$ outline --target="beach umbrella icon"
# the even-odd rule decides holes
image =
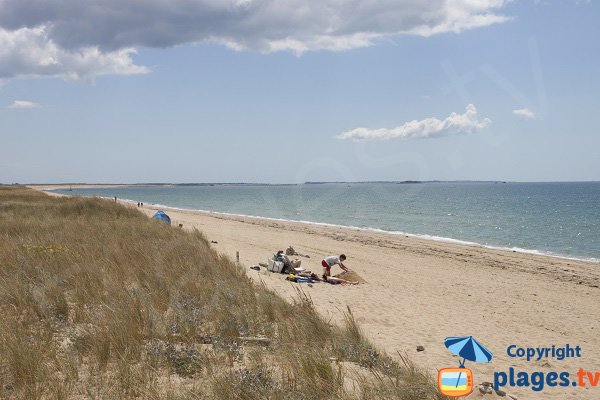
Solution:
[[[471,336],[465,336],[463,337],[449,337],[444,340],[444,343],[450,352],[463,358],[459,368],[464,368],[464,364],[466,360],[483,363],[491,361],[493,354],[483,345]],[[460,379],[461,375],[460,372],[457,381],[457,386]]]
[[[491,361],[493,354],[483,345],[471,336],[465,336],[463,337],[449,337],[444,340],[444,343],[450,352],[463,358],[460,366],[462,369],[466,360],[475,362],[484,363]]]

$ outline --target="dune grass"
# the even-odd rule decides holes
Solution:
[[[332,326],[317,314],[309,298],[300,291],[295,304],[289,304],[268,289],[252,283],[238,265],[213,251],[200,231],[186,232],[149,219],[138,211],[106,200],[82,198],[57,198],[22,187],[0,186],[0,398],[47,399],[116,398],[171,399],[366,399],[385,398],[414,399],[441,399],[431,377],[404,358],[399,362],[374,348],[364,337],[348,309],[345,326]]]

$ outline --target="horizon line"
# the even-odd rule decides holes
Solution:
[[[279,186],[312,185],[310,184],[357,184],[380,183],[405,184],[444,183],[599,183],[600,180],[567,180],[547,181],[543,180],[539,181],[501,180],[487,180],[467,179],[445,180],[434,179],[432,180],[375,180],[353,181],[308,181],[296,183],[277,183],[240,181],[242,182],[157,182],[136,182],[132,183],[98,182],[88,182],[42,183],[38,182],[32,183],[0,183],[0,185],[7,186],[15,185],[26,186],[65,186],[72,185],[103,186],[107,185],[116,186],[192,186],[215,185],[246,185]]]

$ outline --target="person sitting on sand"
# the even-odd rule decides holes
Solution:
[[[342,270],[347,272],[350,270],[342,262],[346,260],[346,256],[342,253],[339,257],[335,256],[329,256],[324,258],[321,263],[323,267],[323,277],[331,277],[331,268],[335,265],[339,265]]]
[[[274,256],[274,260],[277,261],[283,262],[284,266],[284,267],[281,272],[284,273],[288,272],[291,268],[291,264],[289,258],[285,255],[283,254],[283,250],[279,250]]]

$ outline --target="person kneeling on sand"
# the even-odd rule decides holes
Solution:
[[[346,256],[342,253],[339,257],[335,256],[329,256],[324,258],[321,263],[323,268],[323,277],[331,277],[331,268],[335,265],[339,265],[342,270],[347,272],[350,270],[342,262],[346,260]]]

